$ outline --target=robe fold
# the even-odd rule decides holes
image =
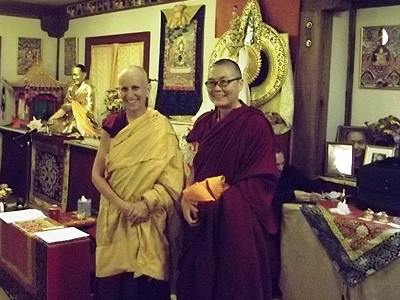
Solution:
[[[219,201],[198,203],[199,226],[186,227],[184,243],[179,266],[180,274],[178,281],[178,299],[184,300],[189,299],[271,299],[271,279],[268,258],[268,234],[275,234],[277,230],[276,216],[272,207],[272,201],[277,179],[273,129],[261,112],[244,105],[233,110],[218,123],[215,111],[206,113],[197,120],[192,131],[188,136],[188,142],[199,142],[199,148],[194,160],[195,181],[199,182],[209,177],[223,175],[230,187],[224,191]]]
[[[68,88],[67,93],[65,98],[65,102],[62,106],[65,112],[69,115],[63,119],[65,123],[64,127],[68,127],[72,122],[76,122],[76,127],[82,136],[89,135],[99,136],[101,133],[93,114],[94,110],[95,88],[87,81],[83,81],[79,87],[73,85]]]
[[[170,257],[169,244],[166,232],[171,219],[177,217],[174,204],[180,196],[183,186],[184,178],[183,163],[176,136],[174,131],[167,119],[156,111],[148,109],[146,113],[130,123],[115,135],[111,140],[109,152],[106,158],[106,177],[110,185],[119,196],[126,201],[133,202],[145,200],[150,208],[151,212],[149,221],[134,225],[110,202],[101,197],[99,215],[97,221],[96,244],[96,277],[104,277],[126,272],[134,272],[135,277],[145,275],[160,280],[169,280],[169,265]]]

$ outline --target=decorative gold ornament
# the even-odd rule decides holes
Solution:
[[[382,211],[383,212],[379,212],[375,214],[376,217],[378,221],[384,223],[388,223],[388,216],[386,212]]]
[[[242,14],[239,19],[235,8],[233,14],[230,29],[223,34],[215,47],[210,60],[209,68],[218,60],[222,58],[229,58],[238,62],[242,53],[248,56],[248,61],[243,71],[243,75],[249,85],[257,79],[262,83],[251,87],[251,105],[257,107],[267,102],[280,90],[285,80],[288,70],[288,60],[285,42],[274,28],[262,22],[262,18],[259,5],[256,0],[249,0],[243,10]],[[263,63],[262,56],[268,60],[265,67]],[[269,69],[265,72],[261,72],[261,67]],[[259,76],[263,76],[260,81]]]
[[[38,132],[43,132],[45,129],[44,125],[42,124],[42,120],[40,119],[36,119],[36,118],[34,115],[33,118],[27,125],[27,126],[29,129],[31,131],[36,129]]]
[[[167,27],[171,29],[182,28],[183,28],[190,24],[191,19],[189,15],[186,10],[187,6],[183,4],[179,4],[174,6],[173,12],[167,22]]]
[[[365,210],[362,216],[362,218],[369,220],[372,220],[374,216],[374,212],[369,208],[366,210]]]

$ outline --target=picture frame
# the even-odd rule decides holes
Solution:
[[[64,38],[64,74],[67,75],[72,75],[72,68],[77,64],[78,50],[78,38],[74,37],[70,37],[68,38]]]
[[[400,89],[400,67],[397,62],[397,58],[400,54],[400,25],[385,26],[376,26],[362,27],[361,38],[360,72],[359,85],[362,88],[393,89]]]
[[[395,154],[395,147],[388,147],[382,146],[368,145],[366,148],[364,159],[364,165],[380,160],[382,160],[388,157],[393,157]]]
[[[370,134],[370,129],[366,126],[343,126],[339,125],[337,131],[336,142],[341,143],[349,143],[353,144],[353,168],[354,176],[356,176],[360,167],[362,167],[364,160],[366,146],[371,143]]]
[[[367,145],[370,141],[369,136],[369,130],[367,126],[347,126],[339,125],[337,129],[336,140],[336,142],[343,143],[348,143],[347,138],[350,132],[360,132],[364,135]]]
[[[353,148],[353,144],[349,143],[327,142],[325,164],[325,175],[329,177],[350,177],[354,176],[354,165]]]
[[[18,56],[17,71],[17,75],[25,75],[32,65],[40,62],[42,58],[41,55],[41,39],[37,38],[32,38],[18,37]]]

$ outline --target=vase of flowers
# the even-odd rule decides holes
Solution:
[[[6,184],[0,184],[0,212],[4,212],[7,206],[7,204],[6,200],[9,194],[12,193],[12,189]]]
[[[121,111],[125,109],[124,104],[122,99],[118,98],[118,93],[116,89],[106,90],[106,96],[104,100],[105,105],[108,112],[117,112]]]
[[[368,128],[372,139],[375,145],[387,146],[391,146],[396,148],[396,156],[398,156],[400,145],[400,119],[392,115],[388,116],[380,119],[375,123],[364,122]]]

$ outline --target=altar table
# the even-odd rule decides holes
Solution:
[[[281,242],[281,272],[280,285],[283,292],[283,300],[339,300],[343,299],[350,300],[391,300],[400,299],[400,294],[398,287],[400,280],[400,259],[395,259],[381,269],[366,277],[354,284],[350,284],[338,273],[337,264],[332,261],[326,249],[321,243],[318,237],[309,224],[301,210],[301,205],[297,204],[285,204],[283,207],[283,212]],[[378,257],[383,261],[387,257]]]
[[[49,244],[34,236],[28,234],[13,224],[8,224],[0,219],[0,285],[6,290],[16,299],[34,299],[63,300],[80,299],[84,300],[90,298],[90,238],[85,238]]]

